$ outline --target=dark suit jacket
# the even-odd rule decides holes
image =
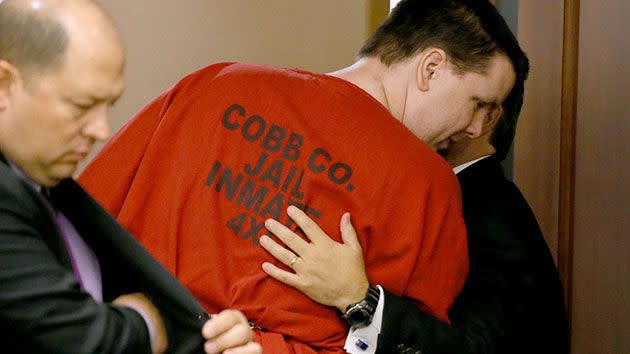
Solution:
[[[422,353],[426,354],[449,353],[457,354],[470,353],[568,353],[567,325],[561,286],[554,262],[534,216],[525,199],[515,185],[504,177],[498,160],[492,156],[470,166],[458,174],[462,193],[464,219],[468,233],[470,272],[463,290],[450,312],[451,326],[432,318],[397,296],[386,291],[384,313],[378,349],[380,353]]]
[[[163,268],[105,211],[72,179],[65,180],[51,190],[51,199],[55,205],[73,224],[79,233],[94,251],[101,265],[104,303],[95,303],[90,296],[82,292],[73,274],[72,267],[64,242],[56,225],[48,203],[42,195],[14,173],[0,154],[0,347],[2,352],[19,353],[143,353],[150,352],[148,332],[142,317],[135,311],[106,303],[122,294],[141,291],[158,307],[165,322],[169,338],[169,352],[178,353],[202,352],[203,341],[199,332],[206,315],[194,297]]]

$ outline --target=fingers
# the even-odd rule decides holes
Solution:
[[[287,208],[287,213],[290,218],[301,228],[309,239],[314,242],[318,242],[325,239],[330,239],[324,231],[304,212],[295,206],[292,205]]]
[[[245,317],[240,311],[232,310],[224,310],[205,323],[202,329],[202,334],[206,341],[204,345],[204,351],[207,353],[220,353],[230,348],[235,348],[243,346],[252,341],[253,334]]]
[[[346,212],[343,215],[340,221],[340,229],[343,242],[347,245],[353,248],[358,250],[362,250],[361,246],[358,240],[358,237],[356,231],[351,222],[350,213]]]
[[[247,320],[243,314],[240,311],[227,309],[218,314],[213,316],[210,320],[206,321],[202,329],[202,335],[207,339],[211,339],[216,337],[227,331],[233,327],[239,324],[248,324]]]
[[[285,284],[296,288],[300,288],[299,283],[299,277],[295,273],[287,272],[268,262],[264,262],[262,265],[262,269],[270,276],[275,279]]]
[[[263,234],[259,239],[261,246],[266,250],[274,257],[280,261],[284,264],[292,268],[295,264],[291,264],[292,259],[297,256],[292,252],[281,246],[268,236]]]
[[[271,219],[267,219],[265,222],[265,227],[276,236],[292,250],[299,255],[304,253],[308,246],[308,242],[307,242],[278,221]]]
[[[260,344],[255,342],[250,342],[245,345],[240,347],[230,349],[223,351],[223,354],[261,354],[262,352],[262,348]]]

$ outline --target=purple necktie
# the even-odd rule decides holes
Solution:
[[[98,302],[102,302],[102,283],[100,267],[98,260],[94,253],[79,234],[73,224],[58,210],[51,204],[55,217],[55,221],[63,238],[71,261],[75,276],[83,291],[91,295],[94,300]],[[46,191],[42,191],[46,195]]]

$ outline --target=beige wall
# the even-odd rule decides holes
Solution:
[[[222,61],[243,61],[281,66],[296,67],[319,72],[327,72],[351,63],[365,38],[367,7],[365,0],[340,1],[334,0],[196,0],[175,1],[155,0],[100,0],[101,4],[109,10],[119,27],[128,50],[128,58],[125,93],[111,113],[112,119],[111,129],[114,133],[144,104],[174,83],[184,75],[211,63]]]
[[[626,0],[581,0],[579,63],[578,85],[575,213],[573,304],[573,354],[630,353],[630,108],[630,43],[628,19],[630,12],[630,2]]]
[[[522,113],[520,117],[514,144],[514,179],[529,202],[538,220],[544,235],[557,261],[558,233],[559,154],[561,79],[562,55],[563,5],[560,0],[520,0],[518,6],[518,38],[523,48],[530,58],[530,75],[526,83],[526,91]]]

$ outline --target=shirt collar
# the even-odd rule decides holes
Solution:
[[[16,175],[22,179],[40,193],[42,190],[42,186],[37,183],[24,174],[12,161],[5,156],[5,158],[7,162],[10,167],[16,174]]]
[[[486,155],[479,158],[465,163],[457,166],[453,168],[454,173],[457,174],[458,174],[465,169],[470,166],[477,162],[482,160],[492,155]]]

